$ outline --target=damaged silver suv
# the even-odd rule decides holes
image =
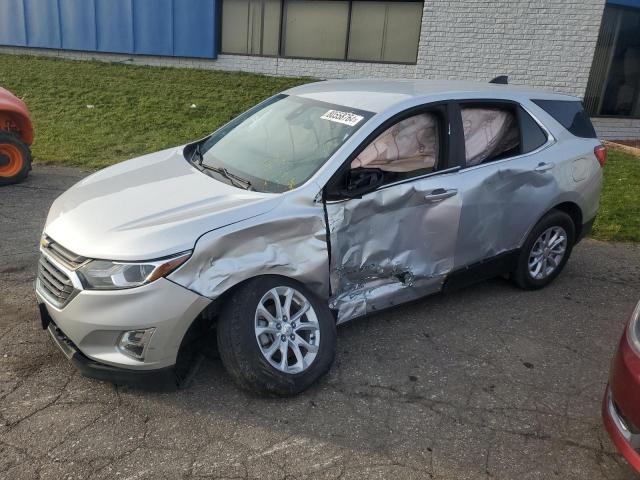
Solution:
[[[597,211],[605,153],[579,101],[574,97],[509,86],[477,83],[366,80],[320,82],[297,87],[268,99],[200,141],[137,158],[99,171],[76,184],[53,203],[44,229],[36,290],[43,324],[62,351],[86,376],[126,383],[182,382],[198,346],[216,340],[223,365],[238,384],[255,392],[285,395],[301,392],[329,370],[335,354],[337,324],[407,301],[506,273],[521,288],[534,289],[546,286],[562,271],[576,242],[589,231]]]

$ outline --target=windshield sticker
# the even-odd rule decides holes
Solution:
[[[344,124],[350,126],[354,126],[360,122],[364,117],[352,113],[339,111],[335,110],[330,110],[320,117],[322,119]]]

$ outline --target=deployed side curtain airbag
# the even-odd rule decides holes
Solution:
[[[414,116],[401,121],[389,128],[371,143],[352,161],[351,168],[365,167],[370,168],[378,168],[384,171],[395,172],[407,172],[424,169],[434,169],[438,155],[438,141],[439,137],[438,126],[438,119],[436,115],[427,113]]]
[[[511,111],[494,108],[462,108],[462,117],[465,141],[466,161],[466,166],[473,166],[495,157],[514,148],[519,145],[519,130],[515,116]]]

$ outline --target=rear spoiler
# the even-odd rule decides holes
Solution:
[[[494,84],[501,84],[505,85],[508,84],[508,76],[506,75],[501,75],[492,79],[489,83]]]

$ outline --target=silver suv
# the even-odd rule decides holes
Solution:
[[[329,370],[335,354],[337,324],[398,304],[505,273],[526,290],[545,287],[562,271],[576,242],[588,232],[596,214],[606,154],[577,98],[516,87],[468,82],[396,81],[324,81],[297,87],[266,100],[202,140],[121,163],[88,176],[59,197],[52,205],[43,234],[36,290],[43,324],[59,347],[86,376],[126,383],[182,383],[201,344],[216,341],[224,366],[239,385],[257,392],[285,395],[302,391]]]

